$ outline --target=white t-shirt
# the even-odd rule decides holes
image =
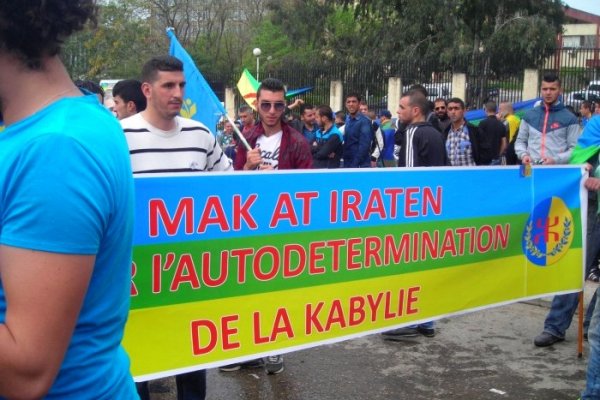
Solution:
[[[278,169],[280,147],[281,143],[282,135],[282,131],[280,131],[270,136],[261,135],[257,140],[257,147],[259,147],[261,151],[261,157],[263,161],[262,165],[269,165],[273,167],[273,169]]]

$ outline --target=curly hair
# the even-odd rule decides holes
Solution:
[[[71,34],[82,29],[89,20],[95,26],[97,11],[96,0],[21,0],[19,1],[1,1],[0,6],[0,51],[11,54],[19,58],[29,69],[40,69],[42,58],[59,54],[63,43]]]

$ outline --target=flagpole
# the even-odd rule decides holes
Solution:
[[[243,135],[239,130],[236,123],[226,114],[224,114],[224,115],[233,127],[234,131],[242,144],[243,144],[247,151],[253,150],[252,149]]]

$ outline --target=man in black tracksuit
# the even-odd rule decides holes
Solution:
[[[445,146],[441,132],[434,128],[431,123],[426,121],[429,105],[426,97],[420,92],[412,90],[402,96],[399,105],[397,112],[400,121],[405,128],[396,132],[396,144],[400,145],[400,149],[398,167],[420,167],[445,166],[449,164]],[[395,341],[400,341],[404,338],[420,335],[431,337],[435,336],[435,329],[433,321],[417,324],[384,332],[382,334],[385,339]]]
[[[400,145],[399,161],[398,163],[399,167],[413,167],[444,166],[448,165],[448,159],[442,135],[438,130],[433,127],[431,123],[425,121],[429,108],[427,99],[420,93],[416,91],[410,91],[401,97],[397,113],[404,129],[399,129],[396,135],[396,144]]]

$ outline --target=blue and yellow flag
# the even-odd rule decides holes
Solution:
[[[183,62],[186,85],[185,95],[183,101],[184,103],[180,112],[181,116],[200,121],[215,133],[217,124],[222,115],[226,114],[223,104],[219,100],[195,64],[191,57],[178,41],[172,28],[167,28],[166,32],[170,39],[170,45],[169,54],[177,58]]]

